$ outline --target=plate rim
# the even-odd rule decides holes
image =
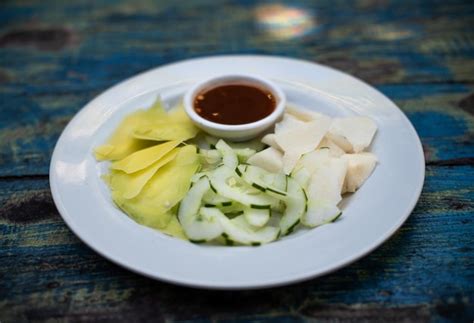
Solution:
[[[360,79],[337,69],[308,60],[274,55],[210,55],[177,61],[157,66],[139,73],[127,78],[104,90],[90,100],[76,112],[61,133],[55,145],[52,155],[49,170],[49,182],[53,200],[63,220],[72,232],[87,246],[108,260],[135,273],[157,280],[182,286],[215,290],[244,290],[269,288],[292,284],[329,274],[353,263],[364,257],[379,247],[392,236],[405,222],[413,211],[421,195],[424,185],[426,170],[426,163],[421,140],[413,125],[403,111],[389,98],[371,85]],[[330,265],[321,270],[313,271],[309,270],[304,274],[293,278],[277,281],[237,285],[233,284],[216,284],[212,285],[205,283],[162,275],[157,276],[134,267],[125,261],[113,257],[102,251],[96,246],[88,241],[81,235],[80,231],[72,222],[67,209],[62,202],[54,168],[58,158],[58,149],[65,135],[83,113],[89,110],[87,107],[106,94],[114,91],[122,85],[126,83],[140,78],[147,74],[151,74],[160,69],[184,63],[191,63],[202,60],[215,59],[233,59],[231,58],[262,59],[270,59],[285,60],[307,64],[330,70],[361,83],[375,91],[391,103],[393,107],[397,109],[403,121],[416,141],[415,145],[419,154],[419,167],[421,171],[419,175],[418,186],[397,223],[393,225],[391,229],[383,234],[364,249],[349,257],[339,260],[336,265]]]

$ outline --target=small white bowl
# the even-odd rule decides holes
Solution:
[[[200,128],[208,133],[217,137],[227,139],[233,141],[241,141],[248,140],[255,137],[274,124],[280,118],[284,111],[286,104],[286,99],[285,95],[281,89],[269,80],[256,76],[244,74],[234,74],[215,77],[199,82],[190,88],[186,93],[184,97],[184,107],[186,112],[192,121]],[[219,86],[232,84],[239,84],[252,85],[262,89],[267,90],[274,96],[276,105],[274,110],[267,116],[260,120],[250,123],[235,125],[231,125],[216,123],[208,120],[200,116],[194,109],[194,101],[196,96],[206,89],[211,89]]]

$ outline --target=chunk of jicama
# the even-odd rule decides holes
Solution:
[[[281,148],[277,143],[275,139],[275,135],[274,133],[270,133],[266,135],[261,139],[261,142],[273,148],[281,151]]]
[[[287,113],[293,116],[302,121],[308,122],[318,118],[319,117],[323,115],[323,114],[317,112],[299,108],[291,106],[288,106],[286,110]]]
[[[346,160],[337,158],[329,157],[319,165],[314,168],[316,168],[312,174],[308,190],[308,195],[310,199],[323,199],[334,202],[337,205],[341,199],[341,192],[346,174],[347,173],[348,163]]]
[[[371,153],[365,152],[364,153],[352,154],[346,154],[340,157],[348,162],[348,167],[347,172],[342,190],[342,193],[349,192],[355,192],[365,181],[369,177],[373,171],[377,163],[377,159],[375,155]]]
[[[295,168],[295,172],[300,169],[305,168],[311,175],[318,167],[318,166],[323,164],[324,163],[331,157],[330,152],[328,149],[319,149],[314,151],[304,154],[298,162]]]
[[[318,149],[329,149],[329,152],[332,157],[339,157],[345,154],[345,151],[341,148],[335,143],[331,140],[325,137],[321,140],[321,141],[317,148]]]
[[[370,145],[377,129],[375,122],[370,118],[362,116],[355,116],[357,117],[338,118],[334,119],[332,123],[327,137],[332,140],[346,152],[349,153],[353,152],[357,153],[362,151]]]
[[[268,171],[274,173],[278,173],[282,171],[283,165],[283,154],[278,150],[272,147],[270,147],[257,153],[250,157],[247,161],[249,164],[260,167]]]
[[[287,174],[291,173],[294,167],[302,155],[314,150],[319,144],[329,129],[331,122],[331,118],[324,116],[322,116],[310,122],[303,123],[300,125],[278,133],[276,133],[275,140],[284,152],[283,161],[283,171]]]
[[[282,120],[279,123],[275,124],[275,134],[279,134],[298,127],[305,124],[305,122],[291,115],[292,114],[285,113]]]
[[[308,189],[307,191],[309,200],[308,205],[308,210],[302,219],[302,223],[312,227],[324,224],[333,220],[339,216],[340,211],[337,205],[341,199],[341,191],[347,170],[347,161],[343,159],[330,157],[331,156],[324,157],[322,154],[317,157],[318,161],[317,165],[312,166],[313,170]]]

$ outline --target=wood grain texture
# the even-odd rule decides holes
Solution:
[[[208,1],[70,1],[7,1],[0,4],[0,239],[0,322],[42,321],[124,321],[187,320],[216,321],[239,320],[299,321],[310,320],[339,322],[370,321],[448,321],[471,322],[474,318],[474,26],[474,5],[467,1],[391,1],[387,0],[329,1],[281,1],[281,5],[294,6],[313,16],[313,28],[300,37],[280,37],[256,19],[258,10],[266,9],[264,2],[240,0]],[[326,276],[291,286],[257,291],[219,292],[190,289],[150,280],[127,271],[107,261],[87,247],[72,234],[61,219],[52,201],[47,177],[51,153],[62,130],[75,113],[97,94],[127,77],[156,66],[188,58],[230,53],[269,54],[301,58],[329,65],[355,75],[371,84],[397,103],[410,119],[421,137],[427,162],[426,182],[420,201],[407,222],[391,239],[374,252],[346,268]]]

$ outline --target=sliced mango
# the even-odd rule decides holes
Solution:
[[[180,144],[180,141],[170,141],[165,143],[157,145],[144,149],[137,151],[133,153],[121,160],[115,162],[111,165],[111,169],[120,170],[128,174],[136,172],[142,170],[158,161],[160,159]]]
[[[160,141],[175,140],[184,141],[192,138],[196,136],[199,131],[193,124],[188,123],[168,122],[165,119],[158,122],[155,122],[148,125],[137,128],[133,131],[133,135],[135,138],[149,140]]]
[[[95,149],[95,156],[97,160],[119,160],[138,150],[143,149],[154,143],[151,142],[137,139],[132,136],[133,129],[138,129],[150,123],[150,120],[160,120],[163,116],[161,110],[155,108],[147,110],[139,110],[127,116],[123,120],[109,139],[106,144],[100,146]]]
[[[179,140],[184,141],[193,138],[198,134],[199,130],[188,117],[182,106],[177,106],[168,112],[165,118],[149,123],[148,126],[143,126],[134,130],[133,134],[135,138],[158,141],[175,140]]]
[[[183,106],[182,105],[178,105],[170,110],[168,113],[168,117],[171,122],[186,123],[193,124],[192,122],[186,113]]]
[[[157,117],[163,117],[163,118],[167,116],[167,112],[165,108],[164,107],[163,103],[160,98],[157,98],[156,100],[149,109],[150,110],[152,110],[152,113]]]
[[[168,153],[154,163],[147,167],[131,174],[125,172],[121,170],[111,170],[111,171],[108,177],[108,185],[110,186],[111,190],[117,192],[114,194],[121,194],[124,199],[132,199],[138,195],[146,184],[159,169],[174,159],[178,153],[180,149],[174,149]]]
[[[173,215],[170,220],[170,221],[167,226],[159,230],[162,232],[170,236],[184,240],[188,240],[188,239],[185,234],[176,216],[177,215]]]
[[[112,191],[112,196],[117,205],[138,222],[144,225],[156,228],[162,229],[166,227],[172,219],[173,215],[170,211],[186,194],[190,186],[192,176],[200,166],[195,146],[186,146],[178,149],[179,151],[175,159],[159,169],[143,188],[140,193],[132,199],[125,199],[119,191]]]

